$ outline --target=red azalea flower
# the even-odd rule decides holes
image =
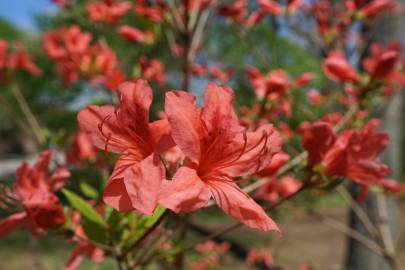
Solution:
[[[164,119],[149,123],[149,110],[152,100],[152,90],[144,79],[134,82],[128,82],[121,85],[118,90],[120,98],[120,105],[117,109],[110,105],[100,106],[91,106],[79,112],[78,119],[81,129],[90,135],[94,145],[100,149],[120,154],[109,182],[104,192],[104,201],[119,211],[127,211],[135,209],[147,214],[152,214],[157,204],[157,195],[161,181],[164,177],[164,167],[158,154],[174,146],[169,137],[170,128],[168,122]]]
[[[131,7],[131,3],[127,1],[120,2],[116,2],[112,0],[104,0],[103,2],[99,2],[91,3],[87,4],[86,8],[90,19],[93,22],[102,22],[111,24],[115,23],[124,15],[128,12]]]
[[[308,72],[302,74],[295,79],[294,84],[297,87],[303,87],[307,85],[314,79],[314,75],[312,73]]]
[[[225,71],[221,70],[220,66],[219,65],[215,65],[208,69],[211,76],[222,82],[225,82],[229,80],[233,72],[232,69],[229,68]]]
[[[76,225],[73,237],[74,241],[78,242],[72,253],[69,258],[64,267],[64,270],[75,270],[79,267],[81,263],[84,258],[88,258],[94,262],[102,262],[105,257],[104,251],[93,244],[88,240],[84,232],[83,227],[79,223],[81,218],[79,213],[74,212],[72,216],[72,224]],[[99,207],[95,209],[99,212],[105,209]]]
[[[260,262],[264,263],[267,268],[271,268],[274,264],[274,260],[273,259],[271,250],[269,248],[265,248],[260,250],[258,249],[250,249],[246,258],[246,263],[249,268],[253,268],[256,264]]]
[[[8,49],[9,47],[7,42],[0,39],[0,79],[6,79],[9,77],[6,75],[11,75],[13,71],[19,69],[24,70],[35,76],[38,76],[42,74],[42,70],[37,66],[33,62],[22,47],[21,43],[17,42],[13,42],[14,47],[16,51],[14,52],[9,52]],[[5,70],[10,72],[10,74],[6,74]]]
[[[273,0],[257,0],[257,2],[259,6],[261,11],[272,15],[277,16],[281,15],[283,12],[283,7],[275,1]]]
[[[336,140],[336,135],[332,125],[326,122],[319,121],[313,124],[304,134],[303,142],[303,146],[308,152],[308,160],[307,164],[310,168],[323,161],[325,156],[327,152],[332,146]]]
[[[380,122],[377,120],[373,120],[359,130],[348,130],[344,132],[337,138],[332,126],[328,123],[322,122],[316,122],[305,132],[304,137],[303,146],[308,152],[308,166],[311,167],[322,162],[324,166],[321,171],[327,176],[343,176],[352,180],[365,187],[372,184],[380,184],[389,173],[387,166],[376,161],[378,157],[385,148],[389,141],[387,133],[381,133],[375,132]]]
[[[229,249],[230,246],[229,243],[225,242],[218,244],[211,240],[206,241],[206,242],[196,245],[195,250],[204,256],[193,262],[191,266],[193,270],[205,270],[210,269],[216,266],[219,266],[221,262],[221,256],[225,254]]]
[[[143,78],[157,82],[162,87],[165,83],[165,72],[163,64],[158,60],[156,59],[148,59],[142,56],[139,60],[139,65],[141,69],[142,75]]]
[[[143,43],[144,42],[149,43],[153,41],[154,35],[152,32],[148,31],[144,32],[134,27],[132,27],[128,25],[123,25],[118,28],[117,32],[125,39],[132,42],[139,42]]]
[[[39,157],[35,165],[31,167],[27,163],[23,162],[17,170],[16,175],[16,179],[13,190],[9,190],[2,194],[0,199],[4,200],[3,206],[10,206],[10,199],[22,207],[22,211],[12,215],[7,218],[0,221],[0,237],[3,237],[20,227],[26,227],[33,235],[39,235],[45,231],[61,225],[65,222],[65,216],[62,205],[60,205],[58,197],[53,194],[61,188],[70,175],[69,171],[62,167],[58,169],[47,179],[49,163],[53,152],[49,150],[43,152]]]
[[[113,70],[109,72],[108,72],[104,78],[102,84],[110,90],[115,91],[117,90],[118,86],[122,84],[125,80],[125,73],[119,70]]]
[[[325,156],[324,161],[325,166],[326,166],[324,171],[326,175],[343,175],[363,185],[376,184],[386,176],[388,175],[389,171],[386,165],[375,161],[388,144],[389,140],[388,134],[384,133],[377,133],[376,130],[379,124],[379,120],[372,120],[360,130],[349,130],[340,135],[333,146]]]
[[[94,262],[102,262],[104,259],[104,251],[101,249],[90,243],[91,242],[81,241],[83,242],[79,242],[73,251],[69,258],[64,267],[64,270],[76,270],[79,266],[84,258],[86,257],[88,258]]]
[[[44,49],[50,58],[55,60],[59,60],[68,58],[73,59],[80,58],[80,55],[86,52],[89,48],[92,37],[90,33],[86,32],[82,32],[78,26],[74,25],[68,28],[64,27],[56,30],[52,32],[46,33],[43,36]]]
[[[71,147],[67,150],[66,155],[66,159],[69,164],[81,164],[88,160],[95,161],[98,153],[98,149],[94,147],[94,146],[89,135],[79,130],[75,133],[73,142]]]
[[[258,24],[266,15],[266,13],[261,10],[257,11],[253,11],[248,18],[246,22],[246,26],[249,28],[254,26]]]
[[[15,66],[15,68],[19,68],[24,70],[30,73],[35,76],[38,76],[42,74],[42,70],[37,66],[35,65],[27,54],[24,50],[22,46],[19,42],[14,42],[14,46],[17,50],[16,54],[13,55],[15,56],[11,62],[15,62],[11,65]]]
[[[267,182],[258,190],[257,195],[258,197],[271,203],[274,203],[278,201],[280,197],[287,197],[297,192],[301,187],[301,182],[297,180],[291,175],[288,175],[278,179],[275,177],[269,177]]]
[[[319,92],[319,91],[315,89],[312,89],[306,93],[307,97],[312,105],[316,107],[320,106],[323,101],[323,97],[322,96]]]
[[[264,230],[279,230],[277,226],[266,214],[260,206],[238,187],[234,181],[233,177],[255,173],[266,167],[271,161],[274,154],[280,152],[281,138],[271,125],[262,126],[255,132],[247,132],[239,123],[233,108],[234,94],[230,88],[220,87],[214,84],[208,84],[203,109],[197,109],[195,97],[185,92],[175,91],[166,94],[165,110],[172,129],[172,136],[177,145],[187,157],[189,161],[177,170],[171,181],[167,180],[162,183],[159,202],[164,206],[176,212],[191,212],[205,206],[212,196],[221,209],[234,218],[253,228]]]
[[[373,80],[374,79],[382,79],[388,76],[393,72],[398,61],[400,57],[400,43],[391,43],[387,48],[383,48],[377,44],[371,45],[372,56],[367,58],[363,60],[363,66],[367,72],[369,72]]]
[[[266,76],[263,76],[257,68],[253,67],[248,67],[247,69],[248,77],[252,84],[255,89],[256,95],[259,97],[266,97],[272,99],[281,97],[285,94],[289,87],[289,82],[287,73],[283,69],[278,69],[270,71]]]
[[[349,81],[352,82],[357,82],[360,78],[359,76],[353,68],[347,61],[344,56],[342,52],[338,51],[332,51],[328,56],[322,63],[322,67],[325,74],[329,79],[339,82]]]
[[[212,1],[213,0],[188,0],[190,1],[185,1],[186,5],[187,3],[187,8],[189,12],[194,12],[201,11],[205,9],[211,5]]]
[[[78,68],[79,73],[93,82],[99,82],[103,83],[106,77],[111,73],[116,71],[117,62],[117,58],[115,52],[109,47],[103,43],[96,43],[86,53],[82,55],[81,59],[77,62]]]
[[[208,73],[208,69],[205,65],[199,64],[193,64],[192,67],[192,71],[193,75],[198,76],[203,76],[207,74]]]
[[[247,9],[247,1],[245,0],[238,0],[234,2],[235,3],[224,5],[226,4],[219,5],[217,9],[218,14],[225,17],[230,18],[236,22],[242,24],[246,15]]]
[[[376,16],[382,12],[392,10],[395,6],[395,1],[391,0],[373,0],[363,7],[360,11],[365,16],[369,18],[372,18]]]
[[[299,8],[304,4],[304,1],[302,0],[288,0],[288,2],[287,7],[289,11],[293,12],[297,10]]]
[[[276,153],[272,159],[269,165],[264,168],[257,173],[258,175],[263,177],[267,176],[271,176],[275,174],[281,167],[285,165],[290,158],[290,156],[286,153],[282,151],[283,152]]]
[[[134,5],[134,10],[137,15],[139,15],[143,16],[150,21],[154,23],[160,23],[162,20],[164,15],[163,15],[161,10],[164,10],[165,8],[166,7],[162,6],[160,8],[149,6],[148,1],[144,0],[138,0]]]
[[[0,70],[4,68],[5,67],[7,62],[8,48],[8,43],[4,40],[0,39]]]

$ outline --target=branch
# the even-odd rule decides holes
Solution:
[[[136,241],[134,243],[124,250],[120,256],[120,257],[124,257],[130,252],[147,238],[157,227],[163,220],[169,212],[166,209],[165,211],[153,225]]]
[[[381,256],[385,256],[386,252],[377,244],[376,243],[357,231],[334,219],[316,212],[314,211],[308,211],[310,215],[326,225],[356,240],[372,251]]]
[[[45,142],[45,137],[42,132],[41,128],[37,120],[31,110],[27,102],[24,97],[19,88],[16,84],[12,84],[11,86],[11,90],[17,102],[28,122],[32,129],[35,136],[37,140],[40,144],[44,144]]]
[[[384,256],[388,261],[392,268],[395,270],[399,269],[395,257],[395,246],[393,241],[393,237],[391,233],[390,227],[388,222],[389,218],[387,210],[387,205],[385,196],[382,194],[377,194],[377,208],[379,220],[378,224],[381,240],[382,243],[386,252]]]
[[[374,225],[367,215],[363,210],[353,199],[345,187],[341,186],[337,188],[338,192],[361,221],[367,230],[374,239],[378,239],[379,238],[379,234],[376,227]]]

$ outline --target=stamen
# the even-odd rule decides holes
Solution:
[[[0,188],[0,208],[12,212],[16,212],[14,211],[19,210],[19,197],[17,193],[12,189],[9,187],[2,187],[4,188]]]
[[[244,142],[245,142],[240,153],[237,157],[230,161],[224,160],[225,162],[217,164],[220,166],[216,166],[216,169],[221,169],[225,168],[229,166],[236,165],[243,163],[250,162],[254,161],[259,158],[259,159],[263,156],[263,152],[267,145],[269,135],[263,129],[263,134],[261,138],[257,143],[250,147],[250,148],[246,149],[247,141],[247,137],[245,132],[244,135]],[[240,160],[242,156],[252,151],[262,144],[263,142],[263,145],[260,151],[254,156],[248,159],[244,160]]]

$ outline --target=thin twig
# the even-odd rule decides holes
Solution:
[[[136,241],[122,252],[121,257],[124,257],[136,247],[141,243],[155,230],[157,226],[161,223],[168,213],[168,211],[167,210],[163,210],[165,211],[153,225]]]
[[[0,94],[0,103],[2,106],[3,111],[14,121],[16,125],[23,133],[27,133],[27,131],[26,127],[24,123],[19,117],[18,115],[8,103],[4,97]],[[31,133],[30,135],[32,135]]]
[[[393,241],[393,237],[391,232],[390,227],[388,222],[389,218],[387,210],[387,206],[386,197],[382,194],[377,194],[377,209],[379,218],[378,225],[382,243],[386,252],[384,257],[387,259],[393,270],[397,270],[398,268],[395,257],[396,252],[395,251],[395,245]]]
[[[378,239],[379,238],[379,234],[377,229],[369,218],[368,216],[363,210],[355,201],[351,196],[344,186],[339,186],[337,189],[338,192],[346,202],[353,211],[356,214],[367,230],[374,239]]]
[[[332,228],[356,240],[372,251],[381,256],[384,256],[385,252],[379,245],[362,234],[357,231],[334,219],[316,212],[314,211],[309,211],[310,215],[317,219],[326,225],[330,226]]]
[[[31,110],[27,102],[24,97],[19,88],[16,84],[12,84],[11,86],[11,90],[18,104],[27,120],[33,131],[37,140],[40,144],[44,144],[45,142],[45,136],[43,135],[42,130],[37,120]]]

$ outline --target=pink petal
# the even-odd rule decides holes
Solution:
[[[126,190],[134,208],[145,214],[152,214],[157,205],[158,195],[161,184],[165,176],[165,169],[158,155],[152,154],[136,165],[125,171],[124,176],[124,182]]]
[[[182,91],[171,91],[166,94],[165,112],[171,125],[172,136],[174,140],[179,147],[192,161],[197,162],[199,161],[201,153],[200,146],[200,136],[198,135],[202,133],[200,113],[196,106],[195,96]]]
[[[48,172],[49,164],[53,154],[52,150],[46,150],[42,152],[38,158],[34,166],[36,170],[41,171],[46,175]]]
[[[118,91],[120,98],[120,105],[117,117],[121,125],[128,127],[132,131],[136,133],[143,138],[147,138],[148,136],[149,108],[152,102],[153,95],[152,94],[152,90],[144,79],[140,79],[135,82],[126,82],[120,85]]]
[[[117,119],[114,106],[89,106],[88,108],[81,110],[78,114],[78,120],[81,130],[87,133],[91,138],[94,145],[100,149],[118,153],[128,148],[132,139],[127,133],[123,133]]]
[[[231,180],[227,181],[210,181],[209,184],[212,194],[216,202],[223,211],[248,226],[263,231],[275,230],[280,233],[280,230],[274,221],[270,218],[267,215],[261,207],[251,198],[245,193]]]
[[[18,228],[22,226],[24,226],[24,220],[26,217],[26,213],[24,212],[21,212],[14,214],[2,220],[0,220],[0,238],[1,238],[11,233]]]
[[[274,129],[272,125],[268,124],[260,127],[256,132],[247,132],[246,135],[239,134],[227,148],[222,151],[221,157],[217,157],[220,162],[213,166],[229,176],[241,176],[255,173],[267,167],[275,154],[281,151],[282,140],[280,134]],[[228,163],[225,163],[220,160],[224,160]]]
[[[80,242],[75,248],[72,253],[65,265],[63,270],[74,270],[78,268],[84,258],[85,257],[89,257],[91,260],[92,253],[94,253],[94,249],[99,249],[89,243],[84,242]],[[100,260],[95,261],[99,263]]]
[[[171,130],[170,125],[167,119],[161,119],[163,120],[158,120],[153,122],[149,124],[149,129],[152,142],[152,143],[156,148],[157,153],[162,153],[167,151],[173,147],[175,146],[175,144],[171,136]]]
[[[204,102],[204,106],[202,114],[202,118],[204,122],[208,132],[212,136],[229,136],[231,139],[235,134],[236,132],[241,131],[241,128],[233,107],[234,99],[234,93],[230,88],[226,87],[221,87],[211,82],[207,87]],[[222,138],[225,140],[228,138]]]
[[[171,181],[166,180],[162,183],[159,195],[159,203],[177,213],[180,212],[191,212],[203,207],[207,204],[211,197],[211,193],[205,183],[200,179],[195,170],[188,167],[179,168]]]
[[[130,211],[134,209],[125,186],[123,178],[118,178],[110,180],[105,189],[103,194],[103,198],[104,202],[112,207],[118,211],[123,212],[125,212]]]
[[[331,124],[326,122],[315,122],[309,129],[305,131],[302,144],[304,149],[308,151],[308,167],[312,168],[313,166],[322,162],[325,155],[335,142],[336,140],[336,134]]]
[[[50,190],[53,191],[57,191],[61,189],[64,185],[66,181],[67,181],[71,174],[70,173],[66,168],[61,167],[56,170],[55,170],[53,174],[51,175],[49,185],[50,183]]]

